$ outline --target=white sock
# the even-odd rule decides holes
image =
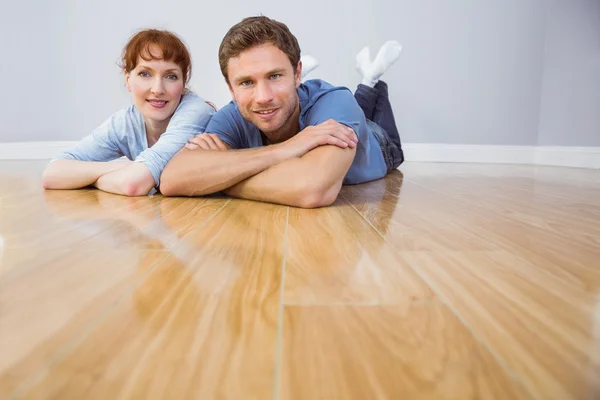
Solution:
[[[301,80],[305,80],[304,79],[308,74],[319,66],[319,63],[317,59],[309,55],[302,55],[301,57],[302,65]]]
[[[356,58],[357,63],[356,67],[363,77],[362,84],[370,87],[374,87],[381,77],[386,71],[398,58],[402,49],[401,44],[396,41],[387,41],[380,49],[373,63],[370,59],[370,52],[368,47],[363,48],[357,55]]]

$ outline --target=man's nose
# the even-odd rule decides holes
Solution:
[[[273,100],[273,91],[271,87],[268,83],[264,82],[265,83],[258,83],[255,89],[254,98],[255,102],[262,104],[269,103]]]

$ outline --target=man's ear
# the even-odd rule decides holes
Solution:
[[[234,91],[233,91],[230,83],[228,82],[227,81],[227,86],[229,90],[231,96],[233,100],[234,102],[235,100],[235,96]]]
[[[298,63],[296,70],[295,77],[296,88],[298,88],[299,87],[301,83],[302,69],[302,63],[301,59]]]

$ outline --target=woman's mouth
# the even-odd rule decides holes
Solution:
[[[155,108],[160,109],[164,108],[168,102],[169,101],[163,100],[147,100],[147,101],[151,106]]]

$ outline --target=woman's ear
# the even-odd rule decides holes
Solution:
[[[126,86],[128,91],[131,92],[131,89],[129,81],[130,76],[129,72],[124,71],[125,76],[125,80]]]

